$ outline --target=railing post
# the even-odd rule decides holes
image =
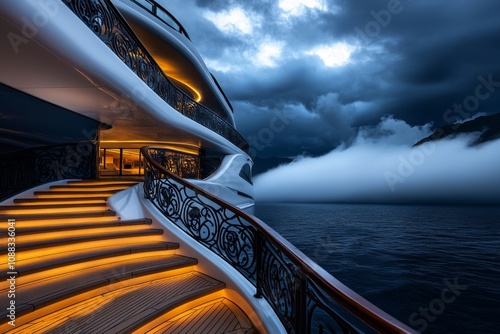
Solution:
[[[262,267],[263,269],[262,262],[262,257],[264,242],[263,237],[260,231],[256,230],[255,235],[255,245],[254,249],[255,253],[256,269],[256,294],[253,296],[256,298],[262,298]]]
[[[296,279],[295,286],[295,321],[296,319],[295,328],[295,333],[306,333],[307,323],[308,319],[307,318],[306,303],[307,305],[307,277],[303,270],[297,266],[295,278]]]

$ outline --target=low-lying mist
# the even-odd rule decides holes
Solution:
[[[391,118],[384,118],[378,126],[362,128],[352,144],[339,147],[322,157],[298,157],[290,164],[278,167],[256,177],[254,182],[256,200],[264,202],[319,202],[342,203],[409,203],[432,204],[500,204],[500,140],[492,141],[480,145],[470,146],[478,134],[470,134],[426,143],[412,148],[417,141],[431,133],[431,126],[412,127],[402,121]]]

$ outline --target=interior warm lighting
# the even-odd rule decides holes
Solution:
[[[126,150],[138,149],[144,146],[153,146],[183,153],[198,155],[200,147],[199,145],[194,145],[190,143],[174,142],[146,141],[128,141],[106,140],[102,140],[100,143],[100,149],[106,149],[107,153],[114,149],[113,153],[119,155],[119,149],[122,148]]]

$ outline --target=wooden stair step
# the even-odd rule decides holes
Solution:
[[[70,193],[81,192],[94,192],[115,191],[119,191],[130,188],[130,186],[111,185],[89,186],[84,186],[62,185],[58,185],[56,186],[50,186],[49,191],[59,192],[63,191],[72,192]]]
[[[17,327],[13,333],[27,331],[34,333],[40,331],[47,333],[57,333],[61,332],[74,333],[80,332],[97,333],[129,333],[135,329],[140,327],[164,313],[187,302],[221,290],[226,287],[223,283],[203,274],[194,271],[189,273],[163,278],[115,289],[103,294],[78,303],[52,313],[27,324]]]
[[[234,303],[226,298],[219,298],[203,303],[198,303],[198,305],[183,307],[179,310],[175,309],[146,325],[138,329],[133,333],[187,333],[194,334],[217,333],[243,333],[248,334],[257,332],[247,315]]]
[[[83,202],[90,203],[106,203],[108,196],[102,196],[100,197],[89,198],[87,197],[76,197],[54,198],[37,198],[39,197],[31,198],[18,198],[14,199],[14,203],[22,205],[24,204],[39,203],[45,203],[49,204],[55,202],[68,203],[79,203]]]
[[[50,186],[50,189],[66,189],[70,188],[75,189],[80,189],[84,190],[89,189],[94,189],[99,190],[97,189],[112,187],[125,189],[133,186],[137,184],[138,184],[138,182],[132,183],[127,183],[121,182],[123,183],[115,182],[112,182],[108,183],[68,183],[64,185],[56,185]]]
[[[49,213],[31,214],[33,213],[25,214],[20,213],[12,214],[0,214],[0,219],[7,220],[7,219],[26,220],[56,219],[73,218],[83,218],[109,216],[115,216],[117,212],[110,210],[98,211],[81,212],[59,213]]]
[[[125,184],[131,184],[131,185],[140,183],[143,180],[133,179],[128,179],[124,178],[116,179],[104,179],[100,178],[102,179],[81,180],[69,180],[68,179],[67,184],[77,185],[81,184],[85,185],[86,184],[114,184],[118,183]]]
[[[67,190],[63,190],[53,189],[51,190],[35,191],[34,194],[38,196],[42,195],[45,196],[68,195],[72,195],[70,196],[76,195],[80,196],[82,195],[87,196],[85,195],[104,196],[111,196],[108,194],[114,194],[122,190],[123,189],[107,190],[94,190],[96,189],[88,190],[83,189]]]
[[[61,301],[76,295],[117,282],[142,276],[196,265],[199,262],[193,258],[177,255],[166,254],[162,256],[157,255],[153,256],[148,256],[141,258],[123,259],[103,265],[92,266],[79,270],[54,276],[38,281],[28,283],[15,287],[23,292],[16,297],[16,318],[31,312],[44,306]],[[7,310],[0,310],[0,317],[2,321],[7,321]]]
[[[16,246],[16,251],[30,250],[56,246],[72,244],[80,242],[84,242],[104,240],[133,237],[159,235],[163,235],[163,229],[149,228],[151,229],[130,230],[126,230],[118,232],[105,232],[89,235],[81,235],[50,239],[52,240],[38,240],[23,242],[19,241]]]
[[[37,226],[24,227],[21,225],[20,227],[16,227],[16,232],[19,234],[25,235],[49,232],[79,230],[103,227],[129,226],[138,225],[152,225],[152,220],[148,218],[144,218],[142,219],[120,220],[111,220],[102,222],[98,222],[90,220],[85,222],[71,222],[67,223],[64,219],[52,220],[49,222],[45,222]],[[0,231],[0,235],[6,235],[8,231]]]
[[[105,247],[88,248],[75,253],[67,254],[62,254],[58,253],[49,255],[39,258],[39,261],[33,263],[25,264],[18,262],[16,266],[17,276],[24,276],[55,268],[59,268],[73,264],[88,262],[105,258],[110,258],[130,254],[143,253],[166,250],[175,250],[179,248],[179,244],[174,242],[155,241],[144,243],[120,245],[113,245]],[[0,274],[0,280],[4,280],[9,276],[4,269]]]
[[[97,208],[100,207],[107,208],[107,203],[83,203],[71,204],[73,203],[67,204],[53,204],[47,203],[45,204],[38,204],[16,205],[4,205],[0,206],[0,211],[13,210],[36,210],[53,209],[76,208],[84,208],[93,207]]]

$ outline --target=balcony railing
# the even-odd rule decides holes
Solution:
[[[151,14],[171,28],[180,33],[184,35],[190,40],[190,38],[187,32],[178,20],[163,7],[154,0],[130,0],[137,4],[146,10]],[[211,72],[210,74],[215,84],[224,98],[230,109],[234,112],[232,105],[213,74]]]
[[[198,103],[173,84],[167,77],[119,12],[109,0],[62,0],[121,60],[161,98],[180,113],[222,136],[243,150],[248,151],[248,144],[230,123],[203,105]]]
[[[145,9],[157,18],[166,24],[173,29],[180,33],[184,35],[190,40],[190,38],[187,32],[178,20],[164,8],[155,1],[153,0],[131,0],[136,3]]]
[[[146,147],[140,149],[144,157],[145,165],[144,191],[146,196],[156,207],[167,218],[195,240],[219,256],[240,272],[255,288],[257,298],[264,297],[277,314],[288,333],[361,333],[359,326],[352,324],[348,319],[359,321],[382,333],[416,333],[415,331],[378,308],[345,286],[311,260],[282,237],[257,218],[244,212],[204,190],[193,185],[168,171],[154,158],[162,156],[161,149]]]

